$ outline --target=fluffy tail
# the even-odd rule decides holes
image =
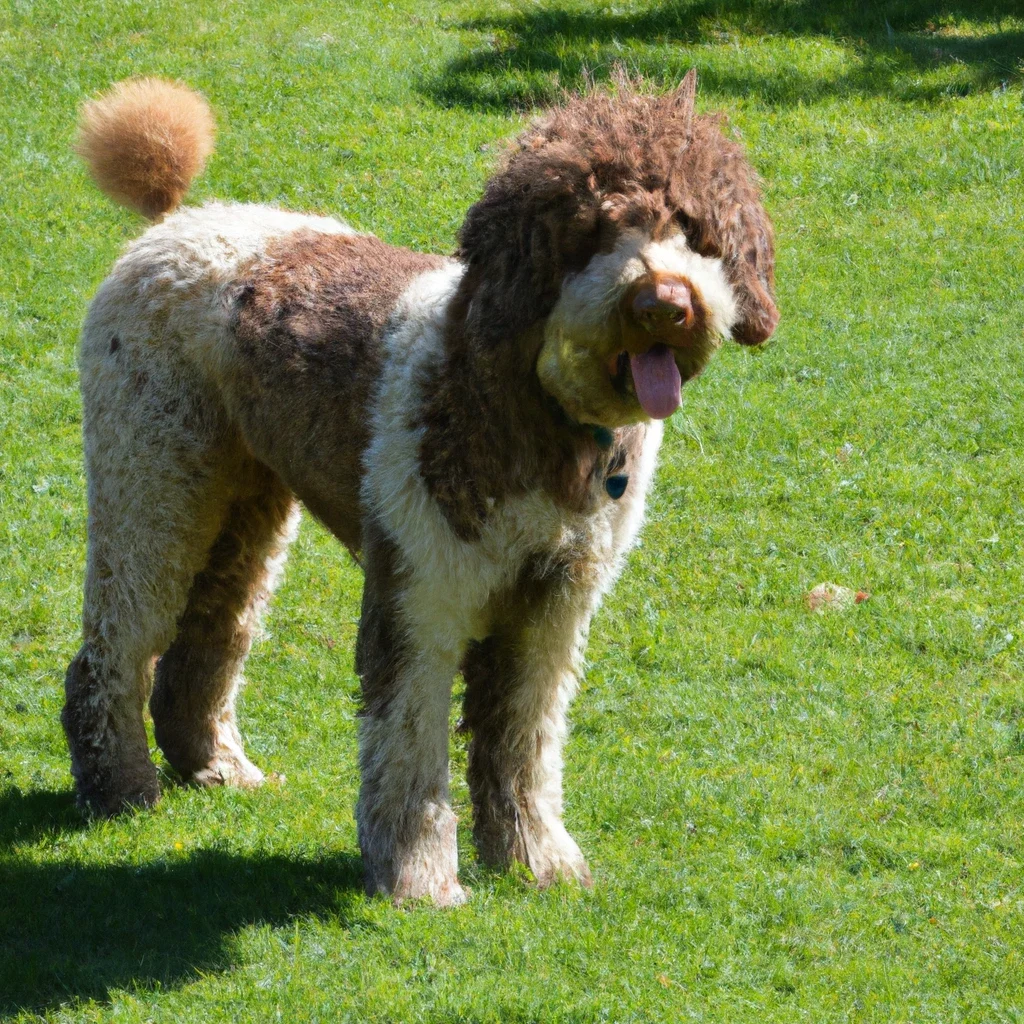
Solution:
[[[124,80],[97,98],[83,104],[75,148],[100,188],[112,199],[154,220],[176,208],[213,149],[214,117],[204,97],[182,85],[155,78]]]

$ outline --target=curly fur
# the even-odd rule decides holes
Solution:
[[[257,786],[263,775],[245,755],[233,708],[254,631],[283,563],[301,503],[358,556],[366,572],[355,660],[364,702],[359,724],[361,786],[356,815],[368,891],[453,905],[466,899],[457,878],[456,823],[449,799],[447,730],[453,677],[463,672],[475,838],[483,860],[498,865],[523,862],[541,885],[563,876],[591,884],[586,861],[562,822],[562,760],[567,708],[581,675],[589,621],[639,532],[663,430],[645,414],[630,360],[666,352],[684,382],[702,370],[725,335],[757,344],[774,329],[772,232],[750,169],[717,118],[694,114],[694,76],[666,97],[642,96],[622,81],[615,97],[599,92],[570,100],[523,133],[466,217],[455,260],[396,248],[334,220],[245,205],[209,204],[170,212],[199,152],[187,131],[172,137],[165,161],[135,161],[131,186],[100,184],[164,218],[128,248],[88,309],[80,355],[89,497],[89,537],[81,649],[67,672],[64,720],[80,801],[97,814],[153,803],[160,794],[142,720],[147,698],[161,750],[184,781]],[[168,124],[165,85],[145,100],[125,86],[93,141],[104,154],[138,152],[134,125]],[[169,188],[168,166],[184,168]]]
[[[101,189],[113,199],[152,220],[176,208],[213,150],[215,125],[211,110],[201,95],[181,85],[151,77],[120,82],[105,94],[83,104],[75,148]]]
[[[741,314],[733,336],[756,345],[772,332],[778,320],[772,298],[774,263],[773,230],[759,199],[756,179],[739,145],[723,136],[724,115],[694,116],[695,75],[691,72],[678,91],[657,97],[641,95],[622,80],[615,96],[598,91],[571,99],[520,136],[510,150],[504,167],[488,181],[483,198],[469,210],[459,235],[458,257],[468,266],[466,287],[475,289],[480,300],[473,332],[481,336],[525,327],[551,312],[564,274],[580,269],[626,227],[662,228],[675,219],[696,253],[721,259],[740,300]]]

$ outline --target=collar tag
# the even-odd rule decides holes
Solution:
[[[605,482],[605,488],[607,493],[613,500],[617,500],[621,498],[627,489],[629,478],[628,474],[617,474],[608,477]]]

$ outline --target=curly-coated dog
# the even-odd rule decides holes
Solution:
[[[455,817],[448,802],[448,722],[453,677],[463,672],[475,841],[483,861],[526,864],[541,885],[563,876],[590,883],[586,862],[562,823],[562,755],[567,707],[579,677],[590,618],[638,533],[665,419],[680,405],[680,385],[700,372],[724,337],[761,344],[775,329],[772,229],[741,148],[722,133],[721,117],[694,114],[695,74],[668,95],[645,96],[628,83],[568,100],[522,133],[465,218],[454,259],[396,248],[334,220],[249,204],[175,209],[212,146],[212,119],[203,99],[183,87],[152,79],[123,83],[85,108],[77,147],[103,189],[157,222],[122,255],[89,308],[80,353],[89,510],[83,646],[68,669],[63,719],[81,803],[97,814],[155,802],[160,794],[142,719],[147,696],[159,747],[184,780],[254,786],[264,777],[246,757],[235,719],[235,698],[257,620],[280,573],[301,503],[357,555],[366,573],[355,661],[364,700],[359,726],[361,788],[356,813],[368,891],[459,904]]]

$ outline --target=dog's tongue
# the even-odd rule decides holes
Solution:
[[[681,377],[670,348],[664,344],[658,344],[642,355],[630,354],[630,364],[637,397],[646,414],[654,419],[666,419],[681,405]]]

